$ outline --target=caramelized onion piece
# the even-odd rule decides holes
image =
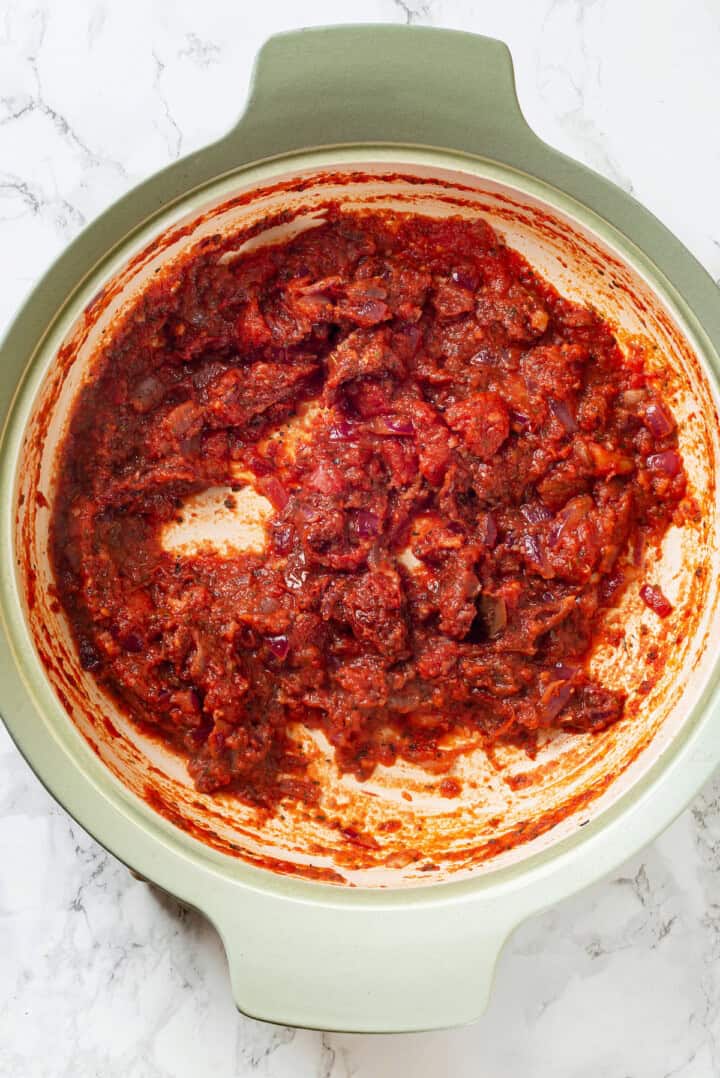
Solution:
[[[646,425],[655,438],[661,439],[672,433],[675,428],[675,423],[672,416],[662,403],[653,400],[645,409],[644,420]]]
[[[661,472],[672,477],[677,476],[682,471],[682,462],[678,453],[672,450],[667,450],[660,453],[651,455],[647,459],[647,465],[650,470],[656,472]]]

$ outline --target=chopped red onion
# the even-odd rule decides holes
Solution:
[[[640,596],[644,603],[660,617],[665,618],[673,611],[673,607],[669,600],[665,597],[660,588],[654,585],[643,585],[640,589]]]
[[[548,533],[548,545],[552,548],[556,547],[566,529],[576,527],[586,516],[593,507],[592,499],[586,495],[580,495],[570,500],[556,518]]]
[[[380,299],[374,298],[368,298],[355,305],[353,309],[356,318],[362,326],[368,324],[372,325],[386,319],[390,313],[388,305]]]
[[[625,584],[630,574],[630,570],[626,568],[625,572],[618,570],[614,571],[611,575],[605,577],[601,580],[599,589],[602,600],[609,605],[614,603],[619,592]]]
[[[534,524],[548,521],[552,518],[552,514],[548,508],[542,503],[538,501],[522,505],[520,511],[522,515],[528,523]]]
[[[288,522],[284,521],[275,525],[273,529],[273,545],[276,552],[280,554],[287,554],[292,547],[294,535],[294,527]]]
[[[410,419],[397,418],[395,419],[387,419],[387,425],[389,430],[396,434],[406,436],[414,434],[415,430],[413,423]]]
[[[349,440],[356,434],[357,430],[356,426],[346,419],[342,419],[330,426],[329,433],[329,440],[334,441],[338,441]]]
[[[483,544],[489,548],[493,548],[497,541],[498,533],[497,524],[494,516],[491,512],[487,512],[478,517],[478,531],[479,537]]]
[[[289,495],[286,489],[277,477],[271,475],[262,477],[258,482],[258,486],[260,490],[276,509],[282,511],[286,506],[289,500]]]
[[[283,660],[287,657],[290,647],[288,637],[283,634],[266,637],[266,642],[269,648],[278,659]]]
[[[219,755],[225,751],[226,741],[226,735],[214,727],[208,738],[208,742],[211,747],[211,749],[215,754]]]
[[[656,438],[662,438],[668,436],[675,428],[675,423],[673,417],[661,403],[654,401],[649,404],[645,410],[644,420],[647,427]]]
[[[564,708],[567,704],[573,692],[573,686],[569,680],[560,680],[550,684],[543,695],[540,702],[540,712],[542,720],[547,723],[552,722]]]
[[[304,552],[300,551],[291,554],[288,560],[285,572],[285,582],[287,587],[293,590],[297,590],[303,586],[308,575],[308,571],[305,569],[306,561]]]
[[[552,550],[556,547],[562,535],[565,526],[565,522],[561,517],[557,517],[549,530],[547,539],[548,545]]]
[[[243,451],[243,462],[246,468],[254,473],[258,478],[266,476],[272,473],[273,465],[258,454],[254,448]]]
[[[531,533],[524,533],[521,538],[521,543],[525,556],[529,562],[538,568],[543,573],[547,568],[547,559],[543,550],[536,536]]]
[[[373,538],[378,535],[380,528],[380,519],[373,511],[359,510],[355,518],[355,529],[359,538]]]
[[[550,398],[549,402],[552,412],[564,428],[567,433],[575,433],[578,429],[577,423],[568,405],[565,401]]]
[[[372,421],[369,426],[373,433],[381,435],[398,436],[412,436],[415,431],[414,425],[410,419],[399,417],[380,417]]]
[[[316,506],[301,502],[295,506],[295,515],[297,520],[309,522],[315,521],[319,519],[321,512]]]
[[[522,429],[526,429],[531,427],[531,420],[527,415],[513,410],[510,414],[511,424]]]
[[[472,366],[485,366],[495,364],[497,358],[496,355],[492,349],[487,347],[483,347],[479,351],[472,355],[468,361]]]
[[[332,464],[327,461],[321,460],[308,479],[309,486],[323,494],[338,494],[343,488],[343,482],[342,477],[338,469]]]
[[[682,469],[682,462],[680,456],[674,450],[667,450],[660,453],[651,455],[647,459],[647,466],[651,471],[662,472],[671,477],[678,475]]]

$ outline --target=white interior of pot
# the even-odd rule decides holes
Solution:
[[[582,225],[514,187],[473,175],[409,165],[367,167],[354,180],[338,183],[331,170],[318,172],[296,192],[289,183],[258,189],[254,197],[228,202],[228,195],[193,212],[194,227],[169,234],[116,272],[103,302],[76,320],[67,338],[66,363],[62,369],[49,354],[47,372],[29,421],[24,452],[18,468],[18,550],[29,549],[23,570],[26,586],[34,573],[34,600],[27,610],[31,628],[52,682],[70,714],[117,780],[167,814],[217,848],[272,868],[374,887],[428,884],[514,862],[570,833],[608,806],[646,771],[681,728],[708,677],[718,628],[717,585],[720,546],[714,479],[720,449],[713,391],[703,360],[657,292],[623,257]],[[63,615],[53,600],[46,544],[56,448],[80,381],[90,368],[102,332],[130,305],[156,268],[181,255],[203,235],[239,230],[284,210],[294,214],[292,223],[252,240],[253,245],[310,226],[326,201],[337,198],[348,208],[371,205],[432,214],[480,214],[566,296],[592,305],[617,325],[621,345],[640,334],[645,340],[650,364],[665,373],[665,390],[680,424],[680,442],[691,484],[704,510],[697,522],[669,532],[659,559],[648,562],[644,580],[659,583],[676,608],[665,622],[643,606],[634,585],[613,617],[624,629],[623,645],[598,652],[592,663],[599,680],[628,692],[626,719],[603,735],[560,735],[548,739],[535,760],[512,748],[498,750],[491,761],[480,748],[458,757],[450,773],[462,784],[459,798],[441,796],[442,776],[402,764],[379,770],[365,785],[337,772],[321,734],[298,730],[322,785],[321,820],[316,809],[287,804],[270,818],[232,797],[200,795],[191,786],[183,761],[140,733],[80,668]],[[241,522],[218,517],[215,503],[195,512],[205,535],[220,544],[240,542]],[[180,547],[194,538],[187,534],[170,540]],[[254,520],[256,542],[262,539],[261,519]]]

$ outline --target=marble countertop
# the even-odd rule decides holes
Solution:
[[[459,1031],[378,1038],[283,1029],[246,1019],[233,1009],[222,945],[203,920],[133,879],[52,801],[0,729],[0,1075],[15,1078],[185,1078],[259,1075],[277,1078],[392,1078],[396,1075],[525,1078],[705,1078],[720,1072],[720,780],[710,785],[663,836],[614,876],[520,927],[502,954],[490,1010],[479,1023]],[[0,327],[4,326],[40,274],[84,224],[143,177],[225,132],[242,106],[254,54],[265,37],[282,29],[341,21],[411,22],[483,32],[506,40],[514,55],[520,100],[531,126],[547,141],[608,176],[651,208],[720,280],[720,137],[716,120],[720,90],[720,6],[716,0],[480,0],[311,0],[241,4],[231,0],[79,1],[63,4],[0,0]]]

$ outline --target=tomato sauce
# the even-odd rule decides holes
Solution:
[[[183,754],[198,790],[229,790],[259,805],[318,796],[292,727],[298,723],[324,732],[340,768],[363,779],[400,757],[436,771],[449,756],[442,751],[457,733],[533,746],[541,730],[600,731],[622,718],[624,697],[590,677],[587,666],[608,610],[640,571],[643,545],[660,539],[673,520],[681,523],[686,480],[673,417],[636,353],[624,358],[611,328],[597,313],[563,298],[481,220],[435,219],[410,214],[350,213],[329,206],[324,222],[287,242],[236,255],[234,237],[206,240],[179,265],[158,276],[104,346],[76,404],[60,458],[50,542],[59,598],[70,620],[82,664],[141,723]],[[208,547],[189,555],[165,549],[160,538],[190,496],[213,487],[238,489],[248,482],[272,504],[264,551],[221,552]],[[658,589],[644,587],[644,601],[662,618],[673,609]]]

